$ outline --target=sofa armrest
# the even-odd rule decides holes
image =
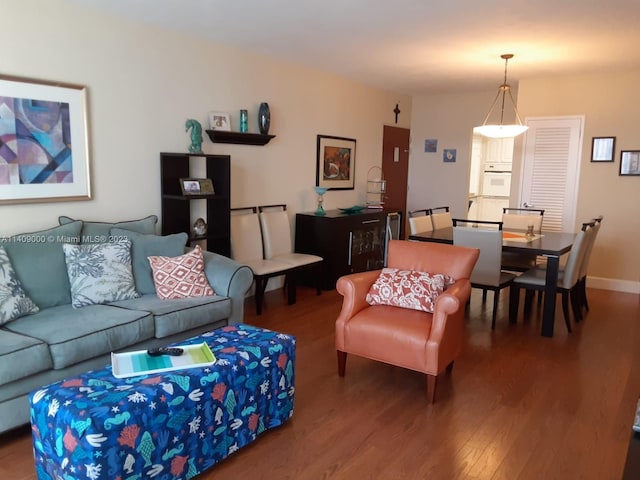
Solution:
[[[247,266],[239,263],[227,257],[211,252],[202,250],[204,262],[204,271],[210,284],[217,294],[230,297],[232,301],[232,311],[229,321],[230,324],[243,323],[244,315],[244,304],[246,295],[253,282],[253,271]]]

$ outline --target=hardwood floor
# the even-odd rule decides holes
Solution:
[[[467,320],[468,336],[462,357],[456,363],[452,375],[439,379],[435,405],[426,404],[424,375],[349,355],[345,378],[338,378],[332,328],[341,304],[341,297],[333,290],[316,297],[315,290],[300,288],[297,305],[287,306],[283,291],[268,292],[263,316],[256,317],[252,298],[247,300],[245,322],[297,336],[295,413],[289,423],[269,432],[198,478],[203,480],[272,479],[465,479],[478,480],[621,479],[636,402],[640,393],[640,304],[638,295],[589,289],[590,311],[570,336],[566,331],[558,305],[555,338],[541,338],[538,312],[514,325],[507,325],[507,295],[503,295],[496,330],[491,332],[491,297],[484,310],[479,291],[474,290]],[[0,436],[0,479],[35,480],[29,427]]]

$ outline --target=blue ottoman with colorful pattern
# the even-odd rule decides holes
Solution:
[[[111,366],[47,386],[31,393],[30,399],[36,473],[39,480],[69,479],[110,480],[142,479],[167,480],[190,479],[256,439],[260,433],[283,424],[293,415],[295,366],[295,337],[243,324],[235,324],[184,341],[179,344],[198,344],[206,341],[216,358],[214,365],[204,368],[195,368],[117,379],[112,375]]]

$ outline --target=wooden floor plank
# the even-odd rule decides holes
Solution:
[[[426,404],[424,375],[350,355],[348,359],[345,378],[338,377],[333,327],[341,305],[341,297],[333,290],[316,297],[314,289],[299,288],[297,305],[288,306],[282,291],[268,292],[263,316],[257,317],[252,298],[246,301],[246,322],[297,336],[295,413],[292,420],[285,425],[266,434],[201,476],[198,480],[252,479],[405,479],[524,480],[553,479],[618,480],[622,473],[636,401],[640,393],[640,305],[637,295],[589,289],[590,313],[568,335],[558,306],[555,337],[540,337],[540,313],[535,305],[530,315],[511,326],[507,320],[507,295],[503,295],[496,330],[491,332],[491,300],[483,306],[480,292],[474,291],[467,313],[465,343],[462,357],[457,360],[452,374],[439,378],[436,404]],[[35,480],[29,427],[0,435],[0,478]]]

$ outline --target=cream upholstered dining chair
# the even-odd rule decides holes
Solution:
[[[429,209],[422,209],[418,210],[408,211],[408,218],[410,230],[410,234],[415,234],[423,232],[429,232],[433,230],[433,226],[430,214],[431,213]]]
[[[503,230],[527,231],[529,226],[533,227],[533,232],[537,234],[541,234],[544,215],[544,209],[529,209],[505,207],[502,214]],[[522,272],[535,267],[538,265],[537,256],[526,254],[510,252],[503,252],[501,261],[502,269],[508,271]]]
[[[292,233],[288,213],[284,204],[257,206],[260,222],[265,259],[289,264],[293,269],[290,273],[289,278],[295,281],[294,277],[304,270],[312,270],[312,275],[315,279],[318,296],[321,292],[321,286],[323,262],[323,258],[316,255],[293,252]]]
[[[502,222],[453,219],[453,241],[454,245],[478,248],[480,252],[479,257],[470,278],[472,287],[482,289],[483,293],[483,304],[486,300],[487,291],[491,290],[493,294],[492,321],[491,326],[493,331],[495,327],[501,290],[511,284],[516,275],[501,270],[502,236]]]
[[[589,307],[586,292],[586,283],[589,263],[593,247],[603,219],[603,215],[601,215],[593,219],[594,225],[594,230],[588,243],[580,269],[578,277],[578,283],[575,290],[579,298],[581,308],[585,308],[588,313]],[[576,317],[577,321],[581,319],[580,317]]]
[[[568,257],[565,267],[559,271],[557,287],[562,296],[562,306],[564,318],[568,332],[572,333],[569,308],[569,299],[576,319],[581,318],[579,295],[576,289],[581,266],[591,238],[595,231],[595,222],[591,221],[583,224],[581,229],[576,236]],[[509,315],[512,322],[516,322],[519,306],[520,289],[544,291],[546,279],[546,267],[535,267],[518,276],[513,280],[510,290]],[[530,295],[525,303],[525,311],[530,308]]]
[[[253,272],[255,287],[256,314],[261,316],[264,299],[264,295],[269,278],[285,275],[285,283],[287,287],[289,304],[295,303],[295,283],[291,278],[286,278],[292,270],[292,266],[287,263],[275,260],[268,260],[263,258],[263,248],[260,224],[256,207],[231,208],[230,225],[231,249],[231,258],[250,267]]]
[[[443,206],[430,209],[430,214],[434,231],[443,228],[448,228],[453,226],[452,218],[450,212],[449,206]]]
[[[469,278],[479,254],[478,250],[437,243],[390,240],[388,248],[388,269],[396,269],[398,276],[405,279],[413,274],[422,279],[426,273],[448,275],[455,282],[436,297],[432,304],[432,312],[384,304],[370,304],[366,295],[384,270],[376,270],[356,273],[340,277],[337,282],[337,291],[344,297],[341,311],[336,321],[335,339],[339,376],[344,378],[348,353],[427,374],[427,397],[430,403],[434,401],[438,375],[445,371],[450,372],[464,342],[464,313],[471,289]],[[406,294],[399,294],[397,299],[400,303],[407,298]],[[408,292],[423,292],[427,289],[421,283],[419,289]]]

